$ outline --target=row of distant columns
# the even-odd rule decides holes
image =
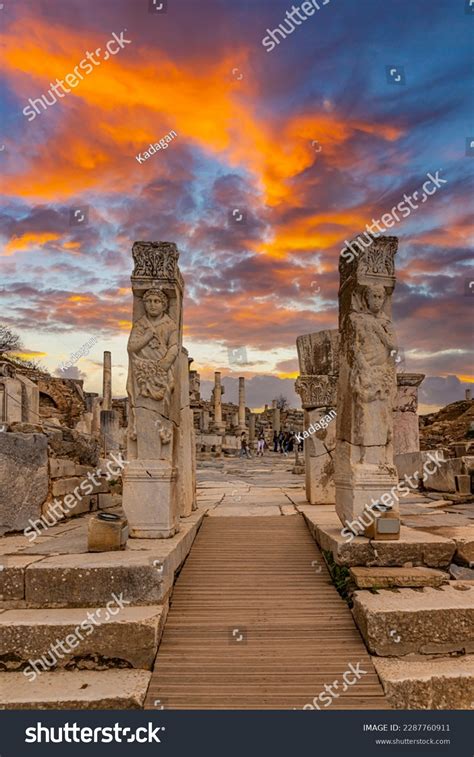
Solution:
[[[224,392],[224,388],[222,385],[220,372],[215,372],[214,377],[214,388],[213,392],[214,408],[214,427],[217,432],[223,432],[225,429],[225,425],[222,420],[222,395]],[[247,430],[246,425],[246,413],[245,390],[245,377],[239,377],[238,402],[237,427],[240,432],[244,432]],[[253,426],[255,431],[255,420]]]

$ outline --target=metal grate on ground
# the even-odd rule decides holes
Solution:
[[[327,696],[316,700],[321,709],[389,709],[380,683],[349,609],[332,584],[322,556],[307,529],[301,515],[280,517],[234,517],[206,518],[176,583],[146,702],[146,709],[301,709],[322,694]],[[352,667],[361,675],[357,682],[344,687],[343,676]],[[331,703],[327,704],[329,694],[325,686],[337,681]],[[350,681],[356,677],[350,673],[346,679]]]

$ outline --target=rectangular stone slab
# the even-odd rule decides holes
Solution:
[[[472,710],[474,699],[474,654],[458,657],[452,657],[423,660],[386,659],[373,657],[372,659],[391,706],[395,709],[428,709],[432,710],[449,709],[464,709]]]
[[[151,669],[156,654],[166,615],[165,606],[135,607],[126,606],[120,609],[114,601],[110,608],[117,614],[107,619],[107,608],[47,609],[7,610],[0,614],[0,661],[4,662],[7,670],[17,669],[22,663],[37,659],[46,654],[47,662],[53,662],[49,655],[50,647],[60,640],[64,641],[68,635],[74,635],[77,627],[78,645],[73,641],[70,655],[63,650],[56,656],[58,667],[62,668],[70,661],[88,657],[87,667],[111,666],[117,667],[120,660],[135,668]],[[92,614],[97,623],[91,622],[85,631],[80,624],[88,620],[88,614]],[[42,675],[43,665],[39,664],[38,669]]]
[[[428,586],[437,587],[449,582],[449,574],[439,570],[423,567],[411,567],[413,568],[393,567],[384,568],[378,567],[355,567],[350,569],[350,575],[360,589],[371,588],[418,587]]]
[[[319,524],[314,520],[318,518],[305,510],[304,516],[310,530],[321,549],[330,551],[336,563],[340,565],[357,566],[403,567],[407,563],[429,567],[445,567],[449,565],[453,556],[456,547],[455,542],[445,537],[401,527],[399,540],[374,541],[364,537],[354,537],[350,542],[341,532],[343,526]]]
[[[28,680],[23,673],[0,673],[0,709],[81,710],[124,709],[142,709],[151,676],[151,672],[139,670],[109,670],[105,671],[59,671],[41,674],[34,682]]]
[[[456,588],[450,584],[439,588],[426,587],[420,590],[410,589],[382,590],[374,594],[367,591],[357,591],[354,595],[353,615],[370,652],[382,656],[402,656],[408,654],[441,654],[455,652],[467,653],[474,652],[474,589],[463,586]]]
[[[82,607],[101,606],[110,599],[111,592],[124,593],[124,597],[135,604],[146,605],[160,604],[166,600],[173,583],[174,573],[187,556],[204,515],[202,509],[198,517],[187,519],[182,523],[180,532],[170,539],[130,539],[124,552],[69,554],[46,557],[38,563],[38,571],[33,564],[25,572],[25,598],[29,607]]]

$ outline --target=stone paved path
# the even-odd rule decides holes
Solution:
[[[262,458],[232,458],[204,463],[204,467],[198,468],[198,500],[200,505],[209,504],[214,508],[209,511],[210,517],[235,516],[275,516],[296,514],[295,504],[303,504],[307,502],[304,493],[304,476],[292,474],[291,470],[294,463],[294,456],[269,453]]]
[[[302,477],[289,473],[293,460],[226,460],[221,467],[207,467],[199,472],[200,504],[211,504],[211,509],[203,524],[174,588],[170,609],[145,705],[150,709],[300,709],[316,700],[321,709],[388,709],[381,685],[348,607],[332,585],[321,554],[290,498],[298,502],[302,489]],[[352,685],[344,684],[343,675],[347,672]],[[361,675],[358,680],[351,671],[351,665]],[[330,696],[324,686],[332,686]]]

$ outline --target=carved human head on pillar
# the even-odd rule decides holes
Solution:
[[[383,308],[386,298],[386,294],[385,287],[380,284],[372,284],[363,287],[362,294],[363,303],[368,311],[374,315],[376,315],[383,310]]]
[[[143,296],[143,303],[147,315],[153,318],[161,318],[163,314],[167,311],[168,305],[168,297],[164,291],[153,286],[152,288],[148,289]]]

